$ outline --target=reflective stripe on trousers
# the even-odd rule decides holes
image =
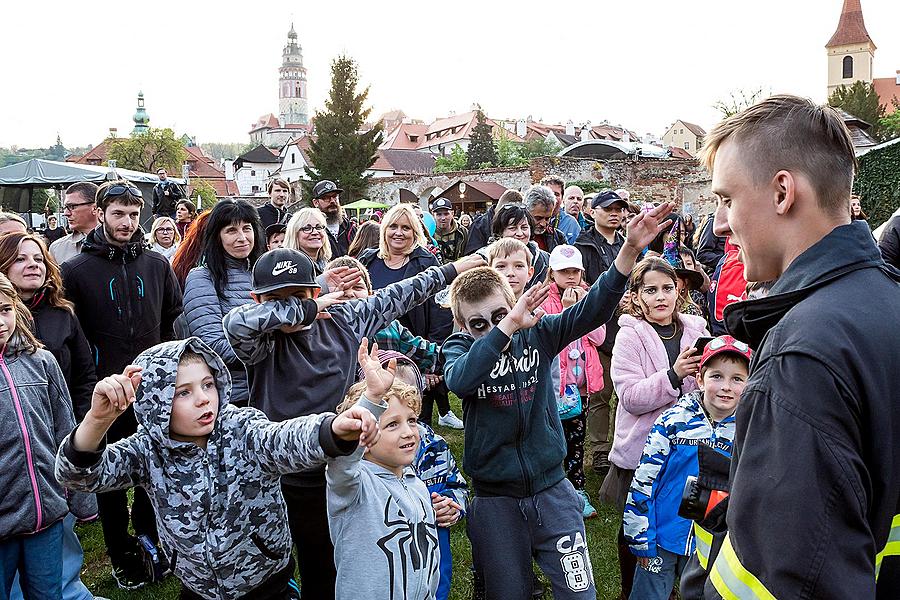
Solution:
[[[708,564],[711,547],[713,541],[713,537],[712,533],[704,529],[695,522],[693,524],[694,536],[696,547],[696,552],[700,566],[707,572],[709,569]]]
[[[878,577],[883,559],[888,556],[900,556],[900,514],[893,516],[891,532],[889,534],[887,542],[884,548],[876,556],[875,564],[876,570],[876,581]]]
[[[727,533],[722,546],[713,566],[709,577],[715,588],[724,600],[775,600],[775,598],[756,577],[742,565],[733,548],[730,541],[730,537]]]

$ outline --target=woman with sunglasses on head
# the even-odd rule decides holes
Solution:
[[[313,263],[317,275],[322,275],[326,264],[331,258],[332,252],[326,229],[326,217],[318,208],[303,208],[295,213],[288,222],[283,247],[301,251],[309,257]]]
[[[239,406],[246,405],[249,397],[246,371],[225,336],[221,320],[232,308],[254,302],[250,295],[252,266],[265,250],[265,238],[257,210],[246,201],[227,199],[219,202],[210,212],[203,234],[203,247],[198,266],[191,270],[186,279],[184,296],[185,318],[189,335],[198,337],[211,347],[223,360],[230,370],[233,384],[232,403]]]
[[[538,244],[530,239],[534,230],[535,221],[523,203],[507,203],[500,207],[495,214],[491,226],[491,236],[488,241],[489,244],[501,238],[512,238],[522,242],[528,247],[533,259],[534,274],[526,286],[526,290],[537,284],[546,281],[549,267],[549,253],[538,248]]]

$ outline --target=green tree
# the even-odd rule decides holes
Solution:
[[[371,175],[365,175],[365,171],[374,164],[377,157],[377,149],[381,142],[383,126],[380,122],[371,130],[360,133],[366,120],[372,111],[365,104],[369,91],[368,87],[357,93],[359,81],[357,66],[354,60],[346,55],[333,60],[331,88],[324,112],[316,112],[315,119],[317,139],[310,143],[309,157],[314,166],[305,168],[309,182],[305,183],[308,193],[316,181],[323,179],[334,180],[343,190],[342,201],[351,202],[364,196]]]
[[[451,150],[450,154],[437,157],[434,164],[433,173],[441,173],[461,171],[465,170],[467,165],[467,154],[459,144],[455,144]]]
[[[895,99],[893,102],[894,112],[880,119],[879,126],[881,134],[885,141],[899,137],[900,137],[900,102]]]
[[[215,188],[207,181],[201,178],[191,179],[190,184],[191,189],[190,198],[199,211],[207,210],[213,206],[218,200]]]
[[[885,107],[880,104],[880,99],[873,85],[862,81],[858,81],[850,86],[839,86],[831,95],[827,101],[830,106],[841,109],[850,114],[872,125],[871,134],[877,139],[882,139],[880,120],[884,117]]]
[[[158,129],[150,128],[147,132],[133,135],[126,138],[108,138],[108,159],[116,160],[116,167],[151,173],[155,173],[159,168],[164,168],[175,176],[180,176],[182,165],[188,156],[184,148],[181,139],[176,137],[172,129]]]
[[[217,161],[228,159],[234,159],[255,147],[254,143],[229,143],[209,142],[200,144],[200,148],[209,156]]]
[[[558,143],[542,138],[537,138],[527,141],[520,147],[520,155],[526,162],[533,158],[544,156],[556,156],[562,148]]]
[[[497,165],[503,167],[515,167],[527,164],[527,159],[522,156],[522,144],[513,141],[510,137],[505,129],[501,128],[499,137],[496,143],[496,148],[498,160]]]
[[[497,166],[498,162],[497,150],[493,138],[491,126],[487,124],[485,114],[479,109],[476,115],[477,123],[472,130],[471,139],[467,153],[467,163],[466,168],[469,170],[482,169]]]
[[[742,89],[729,92],[729,99],[725,100],[719,100],[713,104],[713,108],[721,113],[723,118],[727,118],[742,111],[764,99],[765,95],[762,87],[747,91]]]

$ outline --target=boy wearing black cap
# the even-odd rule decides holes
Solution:
[[[386,287],[368,298],[348,300],[352,296],[343,289],[320,296],[310,259],[303,252],[282,248],[265,253],[254,266],[252,294],[257,303],[244,305],[229,312],[224,321],[225,333],[237,355],[247,367],[252,405],[261,409],[273,422],[320,412],[325,408],[334,409],[354,381],[357,352],[362,340],[370,337],[451,282],[458,273],[483,264],[483,258],[474,256],[440,267],[433,267],[414,277]],[[334,596],[335,571],[325,503],[325,481],[323,469],[317,469],[283,477],[283,491],[287,505],[292,536],[298,552],[304,595],[313,598],[329,598]],[[333,270],[350,287],[359,277],[359,273],[346,267]]]
[[[271,251],[278,248],[281,248],[285,237],[287,227],[285,223],[275,223],[266,227],[265,231],[267,242],[267,250]]]

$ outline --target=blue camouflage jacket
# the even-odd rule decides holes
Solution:
[[[432,428],[419,422],[420,443],[413,466],[419,478],[423,481],[430,492],[435,492],[443,496],[449,497],[462,507],[464,516],[467,508],[468,496],[468,486],[445,439],[434,432]]]
[[[696,391],[682,397],[677,403],[659,416],[650,432],[628,494],[623,520],[624,532],[632,553],[640,557],[656,557],[658,546],[674,554],[689,555],[693,552],[692,522],[677,515],[687,477],[698,474],[698,444],[707,444],[730,458],[734,439],[735,421],[733,414],[713,426],[701,405],[702,392]]]

